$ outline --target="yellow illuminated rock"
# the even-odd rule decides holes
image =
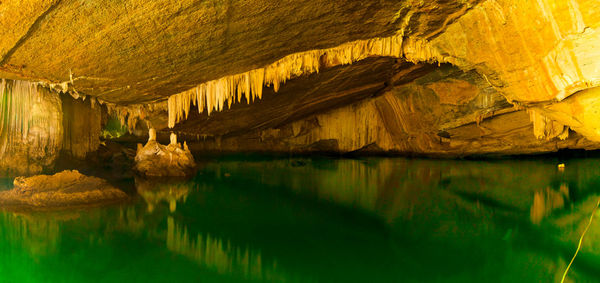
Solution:
[[[364,5],[355,1],[286,1],[273,3],[250,1],[219,2],[212,5],[190,1],[126,1],[119,3],[9,0],[0,5],[0,24],[8,28],[0,32],[0,77],[25,80],[88,102],[90,118],[101,112],[115,116],[133,133],[142,133],[152,127],[164,134],[171,128],[187,137],[196,137],[193,148],[224,151],[373,151],[438,155],[513,154],[555,151],[562,148],[600,148],[597,109],[600,81],[600,6],[596,0],[563,0],[381,1]],[[90,139],[65,142],[66,148],[80,158],[97,147],[96,137],[84,132]]]
[[[185,142],[183,146],[177,142],[177,138],[175,134],[171,132],[171,143],[166,146],[159,144],[156,140],[156,132],[152,127],[149,132],[149,139],[145,146],[138,145],[138,149],[135,158],[136,163],[135,168],[138,172],[144,175],[157,177],[168,176],[184,176],[192,174],[196,165],[194,159]]]
[[[102,179],[83,175],[76,170],[70,171],[66,170],[53,175],[39,175],[31,177],[17,177],[14,181],[14,189],[0,192],[0,205],[4,207],[15,207],[28,206],[42,208],[62,207],[71,206],[100,204],[121,201],[128,197],[125,193],[109,184],[108,182]]]

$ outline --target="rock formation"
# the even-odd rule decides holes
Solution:
[[[19,175],[40,173],[44,167],[51,165],[57,157],[62,145],[63,128],[62,124],[62,108],[61,101],[57,95],[33,83],[22,81],[10,81],[2,79],[0,84],[0,169],[3,175]]]
[[[1,79],[0,84],[0,176],[28,175],[41,173],[43,169],[51,167],[61,151],[83,159],[88,152],[96,150],[99,144],[100,126],[100,107],[92,108],[89,103],[73,99],[71,96],[59,93],[50,89],[42,84],[23,81]]]
[[[185,141],[182,147],[177,141],[177,136],[171,132],[170,140],[170,144],[166,146],[159,144],[156,140],[156,132],[152,127],[149,131],[149,139],[145,146],[138,144],[138,148],[135,159],[136,164],[135,169],[140,173],[147,176],[158,177],[177,176],[181,177],[189,175],[193,173],[196,165],[193,157]]]
[[[52,208],[73,206],[101,204],[121,201],[127,198],[126,194],[120,190],[114,187],[104,180],[96,177],[85,176],[75,170],[71,171],[67,170],[53,175],[41,175],[30,177],[17,177],[14,181],[14,189],[0,192],[0,206],[7,207],[23,207]]]

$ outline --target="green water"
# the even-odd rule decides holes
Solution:
[[[600,194],[600,159],[567,159],[564,172],[558,172],[555,159],[515,161],[461,161],[388,158],[344,159],[311,158],[273,159],[250,157],[236,157],[202,161],[198,175],[187,181],[126,180],[120,184],[132,197],[131,202],[108,207],[56,212],[16,212],[0,211],[0,282],[392,282],[558,282],[574,252],[580,235]],[[600,219],[595,219],[587,234],[581,250],[568,276],[570,282],[594,282],[600,279]],[[10,190],[10,180],[3,180],[0,184]]]

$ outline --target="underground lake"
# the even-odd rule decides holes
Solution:
[[[129,178],[120,179],[117,183],[131,198],[126,202],[107,206],[53,211],[0,211],[0,282],[381,282],[559,282],[577,246],[577,242],[600,195],[600,158],[573,158],[561,161],[565,166],[559,169],[556,157],[541,157],[522,160],[442,160],[370,157],[353,158],[305,157],[267,157],[259,155],[237,155],[200,160],[198,173],[188,180]],[[600,222],[593,222],[567,278],[573,282],[594,282],[600,273],[597,263],[600,258]],[[13,188],[9,179],[2,184],[3,191]]]

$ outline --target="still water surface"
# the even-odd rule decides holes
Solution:
[[[567,159],[564,172],[558,171],[555,159],[473,161],[429,160],[394,158],[339,159],[317,158],[270,159],[245,156],[203,161],[197,175],[191,181],[131,179],[121,185],[132,197],[131,202],[107,207],[54,212],[18,212],[0,211],[0,282],[375,282],[558,282],[576,247],[579,237],[600,194],[600,159]],[[567,280],[578,282],[594,282],[600,280],[600,219],[595,219]],[[5,180],[3,189],[10,189],[10,180]]]

